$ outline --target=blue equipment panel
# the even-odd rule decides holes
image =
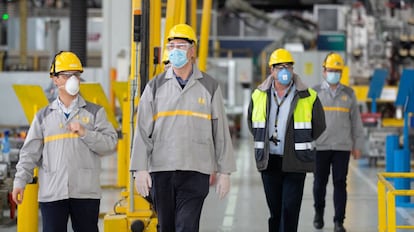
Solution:
[[[370,85],[368,95],[367,97],[372,99],[376,99],[380,98],[381,93],[384,85],[385,84],[385,80],[388,75],[388,71],[385,69],[375,69],[373,76],[370,82]]]
[[[408,112],[414,112],[414,69],[404,69],[401,76],[399,86],[397,97],[395,103],[396,106],[403,106],[405,111]]]

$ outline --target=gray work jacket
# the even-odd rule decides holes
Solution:
[[[68,119],[66,119],[56,100],[49,105],[39,111],[34,118],[29,130],[23,146],[20,151],[20,155],[14,181],[14,188],[24,188],[26,184],[32,182],[34,167],[39,166],[39,189],[38,198],[39,202],[48,202],[71,198],[83,198],[98,199],[101,197],[100,176],[101,165],[100,156],[105,155],[114,154],[117,143],[117,134],[111,123],[107,120],[106,113],[103,107],[87,102],[79,95],[78,106],[74,108]],[[68,131],[67,126],[69,122],[79,121],[85,129],[86,134],[82,137]]]

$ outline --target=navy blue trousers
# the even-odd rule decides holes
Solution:
[[[77,199],[71,198],[68,199],[50,202],[40,202],[39,205],[41,210],[42,218],[42,222],[43,232],[66,232],[67,230],[68,219],[70,215],[73,230],[76,232],[98,232],[98,219],[99,215],[100,199]]]
[[[282,165],[283,157],[275,155],[270,155],[267,169],[261,172],[262,179],[267,202],[270,213],[270,216],[268,220],[269,232],[296,232],[297,230],[301,205],[302,201],[305,178],[307,173],[282,172]]]
[[[315,211],[323,215],[326,203],[325,204],[326,188],[331,169],[332,167],[332,177],[334,189],[333,194],[334,207],[335,209],[334,222],[339,222],[343,223],[345,216],[345,211],[347,199],[346,181],[347,179],[348,167],[350,156],[350,151],[337,151],[330,150],[326,151],[318,151],[316,155],[316,163],[314,175],[313,195],[314,199],[314,205]]]
[[[155,172],[151,173],[152,181],[151,195],[153,202],[154,208],[157,214],[158,221],[157,232],[199,232],[199,222],[204,201],[209,191],[209,175],[191,171],[168,171],[166,172]]]

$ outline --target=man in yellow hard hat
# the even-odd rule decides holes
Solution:
[[[305,86],[293,70],[294,60],[290,52],[285,49],[277,49],[270,55],[269,64],[271,74],[257,88],[252,94],[248,112],[248,125],[254,139],[256,166],[261,175],[270,215],[268,222],[268,232],[293,232],[297,231],[306,173],[313,171],[316,151],[312,144],[321,135],[325,128],[325,119],[321,103],[314,90]]]
[[[169,53],[170,68],[154,78],[148,83],[141,97],[138,108],[136,133],[134,139],[130,170],[136,172],[135,177],[137,192],[145,197],[151,195],[157,215],[159,232],[194,232],[199,231],[199,221],[204,200],[209,190],[209,177],[211,173],[217,173],[216,191],[221,199],[228,193],[230,186],[230,173],[235,171],[236,166],[231,139],[220,87],[217,81],[205,73],[201,72],[193,62],[196,56],[197,38],[192,28],[186,24],[177,24],[169,31],[167,48]]]
[[[84,100],[79,94],[79,86],[80,78],[83,68],[79,58],[73,53],[66,50],[55,55],[50,68],[50,77],[58,88],[59,94],[56,99],[37,113],[31,125],[23,146],[20,151],[19,160],[17,164],[12,195],[14,201],[18,204],[22,203],[26,184],[31,183],[33,179],[33,171],[35,167],[39,166],[39,186],[38,199],[42,217],[43,231],[67,231],[68,218],[71,218],[72,227],[75,232],[92,231],[98,231],[98,221],[101,195],[100,180],[100,156],[114,154],[117,143],[117,134],[111,123],[107,119],[104,108]]]
[[[323,220],[325,205],[326,188],[331,169],[333,179],[334,191],[333,195],[334,202],[335,214],[333,219],[335,232],[346,232],[343,224],[345,217],[345,212],[347,196],[346,183],[350,153],[356,159],[360,158],[364,143],[364,132],[356,97],[352,88],[340,84],[344,62],[342,58],[338,53],[332,52],[327,55],[323,64],[323,82],[315,88],[321,101],[325,111],[327,129],[316,141],[317,150],[314,177],[313,193],[315,213],[314,220],[314,227],[321,230],[325,224]]]

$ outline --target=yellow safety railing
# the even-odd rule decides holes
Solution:
[[[399,229],[414,229],[414,225],[396,225],[396,196],[414,196],[414,190],[396,190],[390,182],[385,179],[388,178],[414,178],[414,173],[407,173],[399,172],[387,173],[383,172],[377,174],[378,178],[378,232],[395,232]]]

